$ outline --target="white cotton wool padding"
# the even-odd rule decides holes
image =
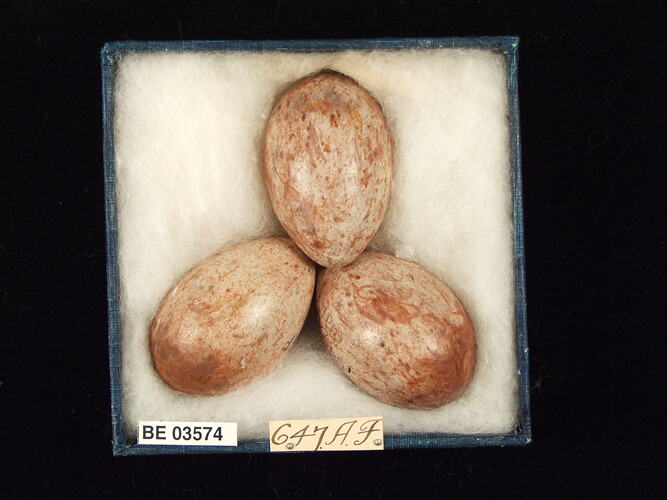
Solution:
[[[239,439],[268,437],[268,420],[383,415],[386,432],[498,433],[515,428],[518,408],[515,348],[511,200],[507,80],[504,56],[485,50],[426,49],[388,52],[350,52],[305,54],[231,52],[130,54],[120,59],[115,88],[115,164],[117,179],[122,327],[122,375],[123,415],[127,433],[134,437],[138,420],[193,420],[238,422]],[[153,369],[148,346],[149,322],[164,294],[195,264],[226,246],[257,237],[284,234],[271,209],[261,174],[260,145],[264,125],[275,96],[298,78],[327,67],[352,76],[378,99],[385,111],[395,142],[395,176],[390,208],[372,246],[419,263],[440,276],[462,300],[475,326],[478,344],[478,361],[474,378],[462,398],[433,411],[419,411],[396,408],[376,401],[349,382],[326,352],[318,332],[316,313],[312,312],[297,342],[280,364],[265,377],[226,395],[204,398],[179,394],[164,384]]]

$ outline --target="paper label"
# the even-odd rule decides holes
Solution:
[[[138,444],[155,445],[208,446],[237,446],[237,423],[211,422],[152,421],[140,421],[138,431]]]
[[[383,422],[382,417],[353,417],[349,418],[314,419],[310,420],[285,420],[269,422],[270,448],[271,452],[324,451],[384,450]]]

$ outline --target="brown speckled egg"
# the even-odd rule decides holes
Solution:
[[[265,180],[275,213],[288,234],[311,259],[325,267],[343,266],[351,262],[361,254],[376,233],[387,209],[391,187],[393,152],[392,140],[382,108],[370,94],[350,77],[331,71],[325,71],[299,80],[277,99],[267,122],[263,147],[263,160]]]
[[[150,325],[150,346],[154,367],[163,380],[173,389],[189,394],[204,395],[222,394],[240,386],[265,373],[283,357],[301,330],[311,302],[315,281],[315,267],[291,240],[280,238],[267,238],[236,245],[207,259],[188,272],[164,298]]]
[[[323,337],[328,349],[346,375],[359,387],[377,399],[395,406],[417,409],[435,408],[453,400],[463,393],[473,375],[476,359],[476,345],[473,327],[464,307],[451,290],[433,274],[417,264],[382,253],[367,251],[348,267],[323,270],[318,276],[317,301]]]

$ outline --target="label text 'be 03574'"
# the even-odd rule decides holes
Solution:
[[[214,446],[237,446],[237,424],[221,422],[184,422],[162,421],[140,421],[138,432],[138,444],[157,445]]]

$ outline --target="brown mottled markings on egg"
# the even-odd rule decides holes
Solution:
[[[316,297],[323,337],[328,349],[349,378],[362,389],[378,399],[393,405],[417,409],[426,409],[438,407],[460,396],[469,383],[474,373],[476,349],[473,327],[463,307],[454,294],[434,275],[416,264],[381,253],[368,251],[347,267],[324,270],[318,276]],[[349,301],[350,289],[353,301]]]
[[[291,240],[281,238],[267,238],[236,245],[209,258],[188,272],[176,286],[166,295],[152,320],[150,330],[150,346],[154,367],[163,380],[173,389],[190,394],[205,395],[222,394],[247,383],[269,370],[283,356],[298,334],[305,320],[313,293],[315,278],[314,266]]]
[[[392,180],[393,143],[382,108],[369,93],[350,77],[331,71],[325,71],[300,79],[276,100],[265,129],[263,148],[263,164],[265,181],[276,215],[289,235],[309,257],[325,267],[346,265],[361,254],[377,231],[387,209]]]

